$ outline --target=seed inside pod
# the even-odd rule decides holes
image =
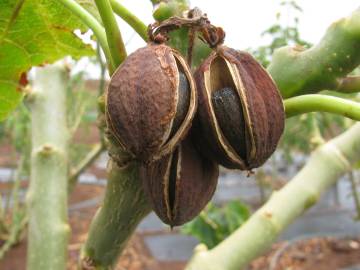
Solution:
[[[284,109],[281,96],[271,77],[266,71],[250,54],[232,49],[221,45],[201,64],[195,73],[195,77],[199,98],[198,114],[194,129],[201,151],[225,167],[249,170],[260,166],[268,159],[275,150],[284,128]]]
[[[212,95],[212,102],[217,120],[223,133],[225,137],[229,142],[235,149],[242,159],[246,159],[246,146],[245,129],[245,125],[241,106],[241,102],[236,92],[233,88],[227,87],[222,88],[222,89],[214,91]]]
[[[171,131],[169,138],[171,138],[179,128],[180,126],[183,122],[187,114],[190,102],[190,87],[188,79],[185,75],[181,70],[181,66],[178,65],[179,71],[179,80],[178,95],[178,99],[176,112]]]

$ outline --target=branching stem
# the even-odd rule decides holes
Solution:
[[[100,14],[105,30],[108,44],[112,59],[116,68],[123,62],[127,55],[124,43],[119,29],[114,15],[109,0],[95,0],[96,5]]]
[[[360,159],[360,124],[355,124],[351,129],[320,147],[314,152],[308,162],[296,176],[284,187],[280,190],[274,193],[266,203],[251,216],[251,218],[231,235],[214,248],[209,250],[203,245],[196,248],[194,255],[185,269],[188,270],[213,270],[222,269],[233,270],[244,269],[249,262],[267,249],[276,239],[283,230],[307,209],[316,203],[324,191],[325,191],[339,179],[339,177],[350,170],[352,164]],[[311,178],[311,184],[308,182]]]
[[[332,113],[341,115],[355,120],[360,121],[360,103],[353,101],[341,98],[330,96],[318,94],[309,94],[295,97],[287,99],[284,102],[286,114],[287,118],[297,115],[305,113],[319,111]]]
[[[118,1],[116,0],[110,0],[111,5],[114,12],[132,27],[140,36],[146,43],[148,39],[147,32],[147,26],[137,17],[132,13]]]
[[[69,180],[69,190],[71,191],[75,185],[80,174],[86,170],[100,155],[105,149],[104,145],[102,143],[98,143],[91,149],[85,157],[76,167],[72,169]]]
[[[72,11],[72,13],[79,17],[82,22],[93,31],[104,52],[106,59],[108,63],[110,74],[115,68],[115,66],[113,62],[108,44],[106,37],[106,34],[104,29],[98,21],[86,10],[79,4],[76,1],[72,0],[59,0],[62,4],[70,10]]]
[[[286,98],[306,94],[311,94],[325,89],[336,90],[339,86],[339,81],[360,65],[360,33],[359,29],[360,21],[360,6],[349,16],[332,23],[319,43],[308,49],[303,48],[299,46],[291,47],[283,47],[276,50],[273,55],[271,63],[267,68],[281,92],[283,97]],[[341,88],[347,88],[346,83]],[[350,84],[354,85],[354,81]]]

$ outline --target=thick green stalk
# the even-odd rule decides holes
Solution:
[[[90,13],[74,0],[59,0],[62,4],[70,10],[72,11],[72,13],[79,17],[83,23],[93,31],[100,45],[104,52],[109,68],[110,74],[114,71],[116,67],[112,59],[110,51],[107,40],[106,34],[104,29],[102,26]]]
[[[286,98],[307,93],[312,93],[326,89],[337,89],[341,83],[341,78],[350,72],[360,64],[360,7],[348,17],[340,20],[332,24],[327,31],[325,35],[319,43],[311,48],[306,50],[300,47],[284,47],[275,51],[272,61],[268,68],[268,70],[274,79],[284,97]]]
[[[291,98],[284,100],[285,109],[286,115],[289,118],[300,114],[319,111],[323,112],[327,112],[344,116],[350,118],[354,120],[360,121],[360,103],[346,99],[326,95],[314,94],[310,94],[308,95],[303,95]]]
[[[32,129],[32,141],[30,186],[27,195],[29,221],[28,238],[27,270],[66,270],[68,236],[70,231],[67,221],[67,190],[68,168],[68,132],[66,118],[66,90],[68,78],[64,65],[57,63],[52,65],[36,69],[33,91],[29,97],[29,102],[31,107]]]
[[[115,0],[110,0],[111,5],[114,12],[119,16],[133,28],[140,36],[146,43],[148,39],[147,32],[147,26],[137,17],[133,14],[120,3],[119,1]]]
[[[102,206],[95,215],[91,225],[88,238],[82,251],[80,263],[82,269],[112,269],[124,247],[138,224],[150,211],[150,207],[143,190],[141,182],[139,179],[139,165],[135,163],[130,163],[120,168],[111,158],[108,165],[108,182],[104,201]]]
[[[124,43],[119,29],[114,15],[109,0],[95,0],[95,2],[105,28],[107,40],[109,47],[113,63],[117,67],[123,62],[127,55]]]
[[[340,176],[351,170],[351,164],[360,160],[360,124],[356,124],[350,129],[341,135],[320,147],[314,152],[304,168],[283,188],[273,194],[266,204],[253,214],[251,218],[231,235],[212,250],[208,250],[202,245],[197,248],[193,257],[186,268],[186,270],[216,270],[220,269],[233,270],[243,269],[251,260],[255,258],[267,249],[285,228],[290,224],[307,209],[316,203],[322,194],[326,190],[338,180]]]

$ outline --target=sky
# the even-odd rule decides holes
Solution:
[[[225,30],[227,34],[226,41],[227,45],[240,49],[245,49],[249,47],[256,47],[262,43],[261,34],[264,30],[275,22],[276,18],[276,14],[280,9],[286,18],[287,12],[285,8],[281,10],[280,5],[281,0],[222,0],[218,1],[210,0],[191,0],[191,7],[197,6],[207,13],[209,18],[214,25],[222,26]],[[325,32],[328,26],[337,19],[347,16],[358,7],[360,7],[360,0],[296,0],[297,4],[303,9],[303,13],[299,15],[300,22],[299,29],[301,36],[312,43],[316,43]],[[151,13],[152,7],[149,0],[123,0],[122,2],[125,6],[140,18],[147,23],[153,22]],[[137,37],[131,38],[133,31],[120,21],[120,26],[124,34],[124,41],[132,40],[128,43],[129,52],[145,44]]]
[[[203,12],[208,14],[208,17],[214,25],[222,26],[226,33],[225,45],[238,49],[254,48],[268,43],[266,37],[261,37],[261,33],[270,26],[276,22],[276,13],[281,11],[282,15],[281,23],[285,25],[289,23],[289,18],[294,17],[294,14],[290,14],[289,10],[279,5],[282,0],[222,0],[218,1],[210,0],[191,0],[191,7],[199,7]],[[348,16],[351,12],[360,7],[360,0],[297,0],[296,3],[303,9],[303,13],[295,13],[299,18],[299,30],[301,38],[314,44],[318,42],[324,34],[328,26],[333,22],[343,17]],[[152,6],[149,0],[118,0],[127,8],[147,24],[153,22],[152,13]],[[123,38],[129,53],[145,45],[141,38],[124,22],[120,19],[118,19]],[[97,73],[96,68],[87,64],[88,68],[92,70],[91,74]],[[76,66],[76,69],[81,69],[86,61]]]

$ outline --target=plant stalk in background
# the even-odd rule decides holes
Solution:
[[[70,230],[67,220],[67,194],[68,172],[68,140],[69,136],[66,119],[66,91],[68,76],[64,64],[58,63],[41,68],[37,68],[32,92],[29,97],[32,122],[32,142],[30,186],[27,195],[29,221],[28,238],[27,270],[66,270],[68,237]]]
[[[325,191],[338,180],[340,176],[351,170],[352,164],[360,160],[360,124],[356,124],[351,129],[320,147],[314,152],[304,168],[283,188],[279,191],[275,192],[266,204],[253,214],[249,220],[229,237],[213,249],[208,251],[204,245],[199,245],[196,249],[193,257],[186,268],[186,270],[198,270],[196,269],[209,270],[221,269],[234,270],[243,269],[246,265],[268,248],[284,229],[307,209],[315,204],[319,199],[321,194]]]
[[[328,29],[325,35],[318,44],[307,50],[302,47],[284,47],[277,49],[274,53],[271,64],[269,65],[268,70],[277,84],[284,98],[300,95],[308,93],[312,93],[327,89],[329,90],[346,89],[347,87],[340,85],[344,82],[343,77],[356,68],[360,63],[360,7],[349,16],[333,23]],[[353,80],[352,84],[358,84],[357,80]]]

